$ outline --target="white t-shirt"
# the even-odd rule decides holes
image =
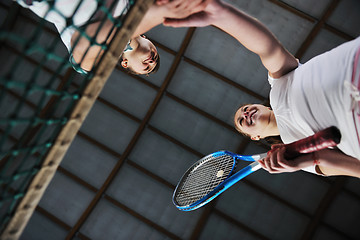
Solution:
[[[269,78],[269,82],[272,88],[270,94],[270,102],[273,109],[281,137],[284,143],[289,143],[311,135],[318,131],[334,125],[340,130],[342,137],[338,148],[346,154],[354,157],[360,160],[360,147],[358,139],[358,134],[355,124],[359,124],[354,119],[352,113],[352,100],[348,86],[352,78],[354,57],[356,52],[360,47],[360,37],[354,40],[341,45],[330,51],[315,57],[304,64],[299,66],[294,70],[278,79]],[[315,173],[314,166],[305,170]]]
[[[22,6],[29,9],[40,17],[45,19],[50,22],[54,24],[60,34],[62,40],[70,53],[71,47],[71,38],[76,29],[72,26],[81,26],[90,20],[97,9],[98,4],[96,0],[56,0],[52,10],[49,12],[50,5],[47,1],[39,2],[34,1],[30,7],[21,0],[18,0],[18,3]],[[117,0],[118,2],[113,13],[113,17],[117,17],[127,12],[129,6],[128,4],[128,0]],[[69,17],[72,17],[73,25],[68,26],[65,19]],[[107,6],[110,6],[112,0],[105,1]],[[76,11],[76,9],[80,2],[80,6]]]

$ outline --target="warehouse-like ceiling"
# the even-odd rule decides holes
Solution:
[[[157,73],[146,77],[128,75],[119,68],[115,69],[76,137],[51,183],[22,235],[22,240],[93,239],[105,240],[116,239],[195,239],[213,240],[243,239],[319,239],[360,239],[360,180],[348,177],[320,177],[306,172],[272,175],[262,170],[258,171],[237,184],[212,203],[194,212],[181,212],[174,207],[171,200],[173,191],[177,182],[188,167],[201,157],[215,151],[224,149],[243,154],[263,153],[268,149],[268,145],[254,143],[237,132],[233,126],[233,115],[241,103],[263,103],[268,101],[269,88],[266,71],[258,57],[244,48],[234,39],[215,27],[174,29],[158,26],[146,34],[158,47],[161,58],[161,68]],[[315,56],[360,35],[360,0],[321,0],[315,1],[275,0],[227,1],[262,21],[297,58],[303,63]],[[12,30],[25,33],[36,25],[37,17],[10,0],[0,2],[0,24],[4,24],[10,11],[19,10]],[[1,48],[0,60],[3,65],[16,49]],[[56,30],[49,24],[43,38],[47,40],[58,37]],[[68,54],[65,47],[59,45],[58,51]]]

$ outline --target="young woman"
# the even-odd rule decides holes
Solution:
[[[337,146],[339,150],[329,149],[323,150],[288,161],[283,157],[284,149],[279,145],[274,146],[270,154],[260,163],[264,169],[272,173],[291,172],[302,169],[308,171],[324,175],[344,175],[360,177],[360,135],[359,102],[360,54],[360,37],[314,58],[302,65],[296,58],[287,51],[270,31],[260,22],[228,4],[221,1],[212,1],[203,12],[197,13],[181,20],[167,19],[164,24],[175,27],[215,25],[235,38],[248,49],[258,55],[268,72],[268,80],[272,88],[270,94],[271,109],[261,105],[253,104],[243,106],[236,113],[234,121],[237,129],[256,140],[270,136],[279,135],[285,144],[311,135],[318,131],[331,126],[337,126],[342,135],[341,143]]]
[[[50,1],[32,0],[17,0],[22,7],[28,8],[40,17],[44,18],[55,25],[65,46],[71,54],[70,61],[76,71],[85,74],[90,71],[103,52],[101,46],[94,44],[90,45],[88,38],[83,36],[79,30],[85,31],[89,38],[96,36],[96,43],[101,44],[110,42],[115,32],[113,26],[113,22],[108,19],[103,23],[101,21],[104,17],[103,11],[99,11],[100,3],[96,0],[54,0]],[[183,18],[193,13],[204,9],[208,1],[198,0],[157,0],[157,4],[152,5],[135,31],[124,52],[119,58],[122,66],[134,74],[148,74],[159,68],[159,57],[156,48],[152,42],[140,35],[163,22],[166,17],[177,18]],[[103,2],[108,9],[113,6],[112,16],[116,18],[127,12],[129,8],[128,0],[104,0]]]

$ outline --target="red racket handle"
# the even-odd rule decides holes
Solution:
[[[285,152],[285,158],[289,159],[293,159],[302,154],[308,153],[335,146],[339,143],[341,138],[341,134],[339,130],[335,127],[330,127],[320,131],[313,135],[303,139],[294,142],[289,144],[285,144],[286,149]]]

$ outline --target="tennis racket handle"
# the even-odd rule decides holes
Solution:
[[[308,153],[335,146],[339,143],[341,138],[341,134],[339,130],[335,127],[330,127],[320,131],[313,135],[303,139],[294,142],[289,144],[285,144],[286,149],[285,150],[285,158],[289,159],[293,159],[302,154]]]

